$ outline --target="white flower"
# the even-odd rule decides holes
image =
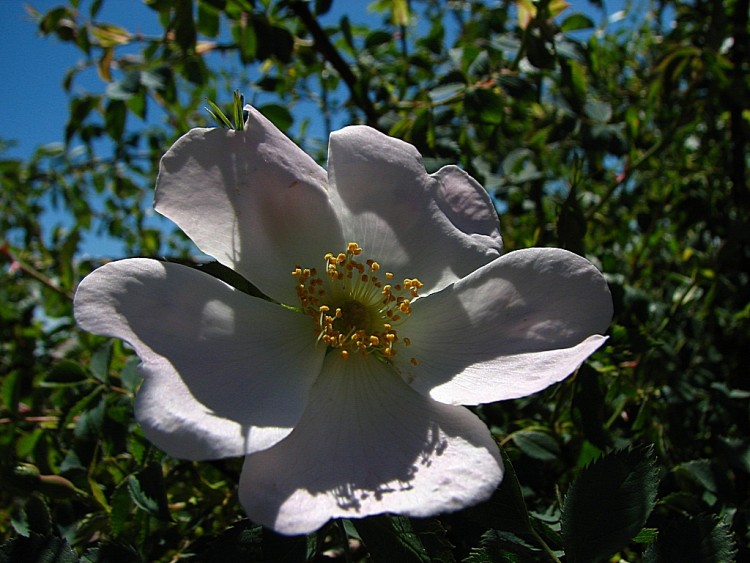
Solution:
[[[82,281],[75,298],[75,318],[84,330],[124,339],[136,349],[144,382],[136,397],[136,416],[149,440],[176,458],[201,459],[246,456],[239,487],[241,501],[250,519],[286,534],[309,533],[335,517],[359,517],[386,512],[423,516],[456,510],[488,498],[502,479],[503,468],[496,444],[485,425],[464,406],[526,396],[565,378],[602,344],[613,308],[604,277],[586,260],[564,250],[536,248],[500,255],[502,245],[495,211],[485,190],[462,170],[450,165],[429,176],[415,147],[364,126],[348,127],[330,135],[328,174],[259,113],[250,107],[246,130],[194,129],[177,141],[162,160],[154,207],[181,227],[200,249],[248,279],[270,299],[255,298],[195,269],[148,259],[129,259],[107,264]]]

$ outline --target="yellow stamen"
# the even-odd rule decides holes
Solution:
[[[361,261],[357,258],[364,251],[356,242],[349,242],[344,253],[326,253],[324,257],[324,275],[319,275],[315,268],[304,268],[298,265],[291,272],[296,281],[296,292],[304,311],[316,320],[314,328],[318,341],[331,348],[338,349],[343,359],[350,358],[352,353],[359,352],[364,355],[375,354],[388,361],[395,356],[400,342],[407,346],[412,344],[408,337],[401,337],[396,327],[400,327],[412,313],[412,301],[418,297],[418,290],[424,285],[416,278],[405,278],[403,285],[382,284],[375,274],[381,267],[377,261],[370,259]],[[390,272],[385,272],[385,280],[392,280],[395,276]],[[416,358],[411,358],[410,362],[416,366]]]

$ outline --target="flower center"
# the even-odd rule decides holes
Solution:
[[[393,274],[389,272],[379,275],[380,265],[372,260],[359,260],[363,248],[353,242],[348,244],[346,252],[335,255],[331,253],[325,255],[325,274],[320,276],[316,269],[297,266],[292,273],[297,283],[296,289],[303,311],[315,320],[314,329],[318,340],[330,348],[339,350],[341,357],[345,359],[352,353],[373,354],[382,359],[388,360],[396,354],[398,345],[410,346],[409,338],[399,335],[399,329],[412,312],[411,303],[423,285],[417,278],[405,278],[402,284],[392,284]],[[416,366],[419,362],[413,357],[409,360]]]

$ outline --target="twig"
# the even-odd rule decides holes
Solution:
[[[12,251],[7,243],[0,246],[0,253],[7,257],[15,267],[60,295],[72,301],[73,299],[73,294],[60,287],[49,278],[28,264],[23,261]]]
[[[367,124],[373,126],[377,125],[378,114],[366,93],[361,91],[358,85],[358,79],[347,62],[342,57],[309,9],[307,2],[293,1],[287,5],[300,19],[311,34],[317,49],[325,59],[333,66],[349,89],[351,97],[354,101],[365,113]]]

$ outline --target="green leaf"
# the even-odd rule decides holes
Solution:
[[[21,393],[21,388],[23,381],[22,372],[14,370],[4,376],[2,383],[2,394],[4,406],[7,411],[14,414],[18,413],[18,406]]]
[[[564,19],[560,26],[561,32],[570,32],[585,29],[590,29],[594,27],[594,22],[587,16],[581,13],[574,13]]]
[[[585,255],[584,240],[587,230],[586,220],[578,200],[576,186],[572,186],[568,196],[562,206],[557,222],[557,231],[559,243],[562,248],[569,250],[580,255]]]
[[[411,523],[407,517],[383,515],[361,519],[355,522],[355,526],[367,548],[373,561],[378,562],[388,562],[397,561],[401,563],[430,563],[430,558],[418,535],[413,531]]]
[[[472,552],[472,557],[476,558],[468,561],[484,561],[480,558],[484,556],[486,561],[514,561],[513,553],[525,557],[526,560],[541,560],[541,549],[532,545],[518,536],[510,532],[491,529],[483,534],[480,543],[480,548]]]
[[[72,385],[86,381],[89,377],[88,373],[82,365],[72,360],[62,360],[53,365],[43,382],[39,383],[40,387],[52,387],[62,385]]]
[[[116,141],[120,141],[124,135],[127,116],[127,107],[124,101],[120,100],[110,100],[106,107],[105,116],[105,124],[107,132],[112,139]]]
[[[385,44],[389,44],[393,42],[393,35],[385,30],[377,30],[368,34],[365,40],[365,49],[371,50],[381,45]]]
[[[585,362],[579,369],[575,381],[575,394],[573,400],[574,413],[578,415],[576,421],[584,436],[599,449],[607,449],[610,444],[611,440],[605,429],[605,424],[607,417],[607,402],[599,381],[599,375],[597,371]]]
[[[81,558],[81,563],[138,563],[144,560],[142,558],[132,546],[112,543],[103,543],[95,547],[88,549]]]
[[[100,437],[106,411],[106,398],[102,397],[96,407],[85,411],[81,414],[75,425],[74,431],[74,435],[77,440],[83,442],[96,442]],[[94,392],[82,400],[85,401],[89,399],[93,400],[102,390],[98,387]]]
[[[468,509],[467,514],[475,521],[480,522],[484,525],[497,529],[512,532],[516,534],[524,534],[532,532],[528,511],[518,477],[505,449],[500,448],[504,466],[504,475],[502,481],[493,495],[489,500],[477,506]]]
[[[481,50],[469,65],[467,69],[467,74],[474,78],[483,79],[490,73],[490,60],[488,52],[485,50]]]
[[[712,493],[719,493],[720,487],[717,481],[717,475],[712,466],[711,460],[703,459],[698,459],[682,463],[673,468],[673,473],[686,477],[691,480],[696,482],[706,490]]]
[[[505,108],[502,98],[498,93],[490,89],[484,88],[469,88],[466,92],[464,102],[466,112],[468,117],[473,121],[494,125],[498,125],[502,122]]]
[[[568,490],[562,512],[562,534],[566,554],[573,563],[592,562],[604,559],[626,546],[638,533],[645,523],[655,503],[659,480],[652,448],[639,447],[625,450],[619,450],[606,455],[584,468]]]
[[[715,515],[702,514],[692,517],[681,515],[659,530],[658,539],[648,547],[644,556],[643,563],[656,563],[676,561],[699,561],[703,563],[725,563],[734,560],[735,548],[729,525]]]
[[[196,34],[195,23],[193,19],[193,4],[191,0],[178,0],[173,3],[173,14],[172,25],[174,32],[176,41],[183,51],[189,51],[195,46],[196,38]]]
[[[632,541],[636,543],[649,544],[653,542],[657,539],[658,535],[658,530],[655,528],[644,528],[634,537]]]
[[[257,41],[257,49],[256,58],[261,61],[274,57],[282,62],[286,63],[290,62],[294,48],[294,39],[291,33],[284,28],[276,25],[272,25],[265,16],[253,17],[253,25]]]
[[[463,93],[466,87],[465,84],[458,82],[450,82],[452,83],[443,84],[432,89],[427,93],[433,103],[438,104],[444,103],[454,98]]]
[[[263,115],[267,118],[278,128],[282,131],[287,131],[291,128],[294,119],[288,108],[278,104],[266,104],[257,108]]]
[[[326,14],[330,9],[332,5],[333,0],[314,0],[314,11],[316,15],[320,16]]]
[[[0,546],[0,563],[77,563],[79,559],[75,552],[65,539],[53,536],[47,536],[33,533],[28,537],[17,537]]]
[[[128,477],[128,488],[131,498],[136,505],[149,514],[165,521],[171,521],[171,515],[168,508],[166,493],[161,465],[156,463],[150,463],[142,470]]]
[[[524,148],[519,148],[509,152],[502,163],[502,171],[507,176],[510,183],[516,184],[520,184],[541,178],[543,175],[534,162],[534,154],[530,149]]]
[[[196,25],[199,32],[207,37],[215,37],[219,34],[220,22],[220,11],[209,3],[204,0],[200,0],[198,3],[198,15]]]
[[[547,43],[541,36],[534,34],[527,34],[527,48],[526,52],[529,62],[536,67],[540,69],[553,69],[555,65],[555,56],[551,51]]]
[[[131,497],[128,485],[128,481],[125,481],[116,488],[110,500],[110,504],[111,510],[109,515],[112,534],[116,537],[120,535],[124,529],[130,516],[132,507]]]
[[[134,70],[130,70],[119,80],[111,83],[107,86],[106,93],[107,97],[113,100],[127,100],[138,92],[141,86],[141,80],[142,76],[140,71]]]
[[[28,498],[25,506],[26,520],[31,534],[47,535],[52,533],[53,527],[52,516],[48,506],[44,500],[38,496],[33,495]]]
[[[731,437],[719,437],[719,442],[723,451],[724,455],[736,468],[745,472],[750,473],[750,440]]]
[[[112,356],[112,341],[107,341],[107,343],[100,347],[93,353],[90,361],[89,368],[94,376],[103,383],[107,383],[109,380],[109,368]]]
[[[163,68],[160,68],[155,70],[145,70],[140,73],[140,80],[142,85],[151,90],[160,91],[164,90],[169,74],[165,72]]]
[[[541,461],[554,461],[559,459],[561,453],[559,445],[555,439],[549,433],[533,430],[521,430],[512,435],[513,442],[528,456]]]
[[[438,519],[434,518],[423,518],[421,519],[413,519],[411,522],[414,532],[418,535],[430,558],[433,563],[453,563],[455,560],[453,553],[454,546],[448,539],[446,529]]]
[[[200,550],[194,560],[198,562],[213,563],[219,561],[265,561],[277,563],[295,563],[312,560],[316,550],[315,535],[305,536],[282,536],[260,526],[245,521],[233,526],[212,539],[204,549]]]

